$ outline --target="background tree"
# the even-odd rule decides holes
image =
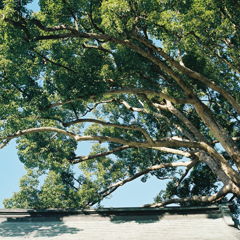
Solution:
[[[40,11],[35,13],[25,8],[30,1],[1,0],[0,63],[0,105],[1,126],[0,148],[5,147],[12,139],[17,138],[19,160],[23,162],[28,170],[27,175],[20,180],[20,191],[4,201],[5,207],[30,207],[37,208],[60,207],[87,207],[97,203],[124,184],[140,177],[144,183],[151,174],[159,179],[170,179],[165,190],[160,191],[153,204],[147,206],[163,206],[171,203],[190,204],[207,204],[222,201],[227,194],[231,193],[233,198],[240,199],[240,144],[239,140],[240,112],[239,98],[240,63],[240,27],[239,23],[240,3],[236,0],[188,0],[182,1],[108,0],[39,0]],[[90,141],[94,142],[92,149],[88,156],[76,156],[77,142]],[[75,176],[71,167],[77,163],[82,172],[81,176]],[[39,186],[38,176],[47,175],[43,186]]]

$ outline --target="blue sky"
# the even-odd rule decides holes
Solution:
[[[146,183],[142,183],[139,179],[132,182],[128,183],[121,187],[112,194],[112,198],[104,200],[101,204],[105,207],[138,207],[144,204],[153,202],[153,199],[159,192],[164,185],[163,182],[158,180],[154,177],[151,177]],[[0,150],[0,208],[4,208],[2,202],[5,198],[11,197],[13,192],[19,192],[19,181],[22,176],[26,173],[24,166],[18,159],[16,145],[15,141],[11,141],[7,146]],[[87,153],[90,148],[90,143],[81,143],[78,148],[77,153],[79,155],[87,155]],[[39,10],[38,1],[34,0],[31,4],[28,5],[30,9],[34,10],[36,12]]]
[[[138,179],[132,182],[128,183],[121,187],[112,194],[112,198],[104,200],[101,204],[105,207],[139,207],[145,204],[153,202],[153,198],[157,195],[163,186],[163,181],[158,181],[155,177],[151,177],[146,183],[143,183]],[[3,200],[12,196],[12,193],[19,191],[19,181],[22,176],[26,173],[24,166],[18,159],[16,145],[15,141],[13,141],[4,148],[0,150],[0,208],[4,207],[2,203]],[[90,144],[86,143],[81,143],[78,148],[77,154],[87,155],[87,151],[90,147]]]

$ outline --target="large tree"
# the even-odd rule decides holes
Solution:
[[[239,90],[240,74],[240,2],[236,0],[76,0],[39,0],[40,11],[36,13],[27,9],[27,4],[32,1],[16,0],[0,1],[0,45],[0,148],[6,147],[12,139],[17,139],[19,160],[24,163],[28,171],[20,182],[20,191],[4,201],[5,207],[31,207],[36,208],[59,207],[87,207],[99,202],[122,185],[139,178],[144,182],[152,175],[160,179],[170,179],[165,190],[161,190],[152,206],[163,206],[171,203],[190,204],[207,204],[222,201],[227,194],[231,193],[232,198],[240,199],[240,94]],[[92,151],[86,156],[77,156],[75,152],[78,142],[89,141],[93,142]],[[75,177],[73,169],[74,164],[78,164],[82,174]],[[46,174],[44,184],[40,187],[38,177]]]

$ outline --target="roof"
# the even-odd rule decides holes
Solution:
[[[46,239],[56,240],[54,239],[74,240],[78,239],[85,240],[96,239],[100,240],[129,239],[149,239],[179,240],[214,239],[223,240],[227,239],[236,240],[240,240],[240,231],[234,227],[234,223],[231,218],[228,205],[224,205],[218,206],[215,205],[206,207],[185,207],[143,208],[113,208],[84,210],[68,209],[52,209],[44,210],[22,209],[0,209],[0,239],[10,239],[19,240],[28,238],[41,240]]]

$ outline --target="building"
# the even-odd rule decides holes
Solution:
[[[0,239],[10,239],[14,240],[29,239],[34,239],[41,240],[45,239],[52,240],[58,239],[71,240],[90,240],[94,239],[99,240],[129,239],[146,240],[158,239],[165,240],[197,240],[195,239],[204,240],[240,240],[240,232],[236,227],[230,215],[228,204],[219,206],[215,205],[204,207],[175,207],[153,208],[118,208],[96,209],[85,210],[67,209],[52,209],[44,210],[22,209],[0,209]]]

